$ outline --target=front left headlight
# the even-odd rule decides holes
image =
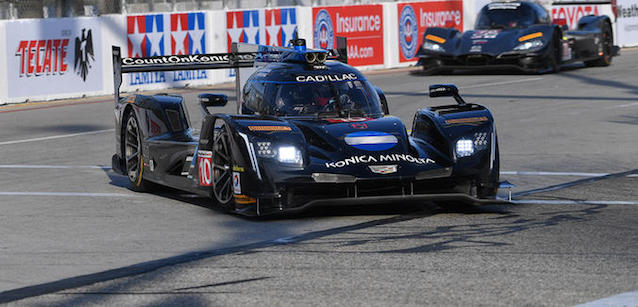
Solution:
[[[437,52],[445,52],[445,49],[439,44],[428,41],[425,41],[422,46],[423,48],[424,49]]]
[[[460,157],[464,157],[471,156],[475,151],[474,147],[473,140],[467,139],[461,139],[457,141],[456,146],[456,154],[457,158]]]
[[[544,43],[541,39],[537,39],[535,40],[531,40],[521,43],[515,47],[514,46],[514,50],[518,51],[522,51],[526,50],[535,49],[542,47]]]
[[[293,146],[280,146],[277,151],[277,160],[282,163],[299,165],[303,164],[303,160],[301,151],[297,147]]]
[[[457,140],[455,148],[457,158],[467,157],[471,156],[488,148],[488,137],[491,135],[487,132],[475,132],[472,137],[468,137]]]

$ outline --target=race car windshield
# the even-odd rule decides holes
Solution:
[[[525,5],[520,5],[520,3],[491,3],[483,8],[479,14],[476,24],[476,29],[503,29],[527,27],[536,23],[533,9]]]
[[[262,114],[281,116],[305,116],[328,117],[347,117],[356,116],[377,117],[382,115],[379,98],[375,91],[371,90],[367,82],[357,80],[353,81],[328,82],[306,83],[302,82],[286,83],[270,83],[265,86],[270,88],[265,91],[275,94],[270,101],[265,97],[267,110],[262,110]]]

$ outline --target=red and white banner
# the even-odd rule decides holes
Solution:
[[[415,56],[424,33],[428,27],[444,27],[455,28],[462,32],[463,28],[463,1],[434,1],[432,2],[423,2],[397,3],[398,15],[398,22],[399,34],[398,38],[399,56],[399,63],[410,62],[418,60]]]
[[[8,89],[8,98],[17,97],[25,97],[29,98],[42,95],[79,94],[103,91],[101,54],[102,48],[101,26],[97,18],[62,19],[17,20],[6,23],[6,40],[7,56],[6,60]]]
[[[342,36],[347,37],[348,41],[348,64],[355,66],[378,65],[384,65],[383,24],[383,5],[355,5],[351,6],[317,7],[313,8],[313,16],[314,48],[331,49],[336,49],[336,36]]]
[[[617,30],[618,44],[625,46],[634,46],[638,45],[638,0],[617,0],[617,6],[616,10],[617,16]]]
[[[610,4],[580,4],[576,5],[562,4],[553,4],[551,9],[553,23],[562,25],[565,24],[569,26],[570,29],[575,29],[578,23],[578,20],[583,17],[589,15],[606,15],[610,17],[613,23],[614,21],[614,15]]]

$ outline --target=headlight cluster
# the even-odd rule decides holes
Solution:
[[[519,51],[534,49],[539,48],[543,46],[543,41],[540,39],[534,39],[536,40],[531,40],[521,43],[515,47],[514,46],[514,50]]]
[[[273,147],[271,142],[256,142],[257,150],[257,155],[261,157],[268,158],[276,158],[279,162],[287,164],[292,164],[299,165],[303,164],[303,159],[301,151],[297,147],[288,145],[286,146]]]
[[[424,49],[437,52],[445,52],[445,49],[439,44],[428,41],[425,41],[422,46],[423,48]]]
[[[488,145],[488,139],[489,133],[485,132],[477,132],[470,138],[463,138],[458,140],[455,147],[456,153],[457,158],[467,157],[472,155],[479,151],[485,150]]]

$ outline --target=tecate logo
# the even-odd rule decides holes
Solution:
[[[65,60],[67,56],[67,51],[69,43],[69,39],[51,39],[47,40],[26,40],[20,41],[18,49],[15,55],[20,58],[20,69],[19,73],[20,77],[38,76],[43,75],[58,74],[62,75],[68,70],[68,66]]]
[[[403,7],[401,12],[399,26],[399,35],[401,51],[403,56],[407,59],[412,59],[416,53],[418,41],[418,33],[417,22],[415,13],[413,9],[409,4]]]

